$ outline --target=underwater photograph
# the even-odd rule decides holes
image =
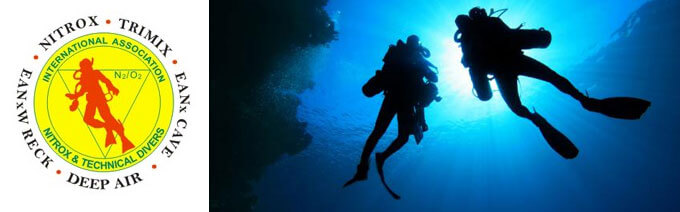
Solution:
[[[211,28],[220,32],[210,36],[210,211],[680,211],[680,7],[680,1],[670,0],[537,1],[483,0],[375,0],[253,0],[232,2],[211,11]]]

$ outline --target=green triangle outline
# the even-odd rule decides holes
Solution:
[[[123,120],[122,119],[122,124],[124,124],[138,97],[144,85],[148,78],[148,76],[152,74],[150,70],[146,69],[148,73],[145,78],[144,80],[138,88],[137,90],[138,90],[136,95],[128,109],[128,110]],[[113,147],[109,146],[106,153],[104,153],[97,139],[92,132],[92,130],[90,126],[86,124],[85,124],[93,139],[100,152],[104,158],[107,158],[109,151]],[[64,85],[69,93],[71,93],[70,89],[64,79],[60,72],[61,72],[62,69],[60,69],[56,71]],[[84,117],[83,112],[78,107],[79,114],[83,117]],[[64,71],[69,70],[67,71],[72,71],[69,69],[63,69]],[[126,69],[116,69],[119,70],[128,70]],[[119,137],[116,133],[115,138]],[[141,70],[139,69],[134,69],[137,70]]]

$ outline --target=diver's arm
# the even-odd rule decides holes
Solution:
[[[436,74],[433,70],[432,72],[432,68],[436,69],[438,68],[424,58],[422,58],[421,61],[417,61],[419,62],[419,70],[424,77],[430,82],[438,82],[438,81],[437,72]]]
[[[115,95],[116,95],[120,92],[119,91],[112,83],[109,79],[104,76],[101,72],[97,70],[99,80],[103,82],[106,86],[109,91],[110,91]]]
[[[81,86],[79,90],[78,87],[82,85],[79,82],[74,89],[75,93],[69,93],[65,94],[65,96],[72,100],[76,100],[80,97],[84,95],[85,91]]]
[[[429,82],[436,82],[434,83],[438,82],[438,78],[437,74],[428,68],[426,68],[425,77]]]
[[[85,91],[81,86],[81,89],[80,90],[76,90],[76,92],[72,94],[66,94],[67,97],[72,100],[75,100],[84,95]],[[77,84],[75,89],[79,88],[78,87]]]
[[[84,95],[85,91],[85,90],[81,88],[80,90],[79,90],[74,94],[76,98],[80,97],[80,96]]]

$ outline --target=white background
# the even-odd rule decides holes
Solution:
[[[208,80],[209,74],[208,55],[208,2],[196,0],[176,2],[168,1],[126,0],[106,1],[45,1],[41,2],[19,1],[3,1],[0,5],[0,136],[0,211],[150,211],[207,211],[209,206],[208,115]],[[16,116],[15,101],[20,70],[33,62],[33,55],[38,54],[43,56],[38,62],[43,65],[47,56],[37,44],[58,26],[89,15],[97,15],[100,26],[109,17],[115,25],[120,17],[136,21],[148,27],[170,44],[178,64],[173,66],[186,72],[190,81],[191,102],[189,126],[175,154],[169,159],[148,159],[134,167],[150,167],[150,160],[160,164],[157,169],[147,173],[142,183],[122,189],[102,191],[93,191],[65,183],[65,173],[57,176],[52,169],[45,169],[28,148],[21,136]],[[59,158],[53,158],[58,165],[68,166]],[[38,70],[34,70],[31,86],[34,86]],[[60,40],[56,45],[61,45],[68,40]],[[41,147],[47,148],[46,143],[40,143]],[[153,156],[160,156],[158,150]]]

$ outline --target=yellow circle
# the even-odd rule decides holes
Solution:
[[[149,49],[139,42],[126,36],[112,33],[93,33],[75,39],[65,44],[52,55],[44,66],[37,81],[34,98],[34,109],[37,122],[41,134],[52,150],[64,160],[82,169],[100,172],[118,171],[135,165],[150,155],[160,144],[167,133],[172,117],[174,103],[172,87],[169,77],[162,63]]]

